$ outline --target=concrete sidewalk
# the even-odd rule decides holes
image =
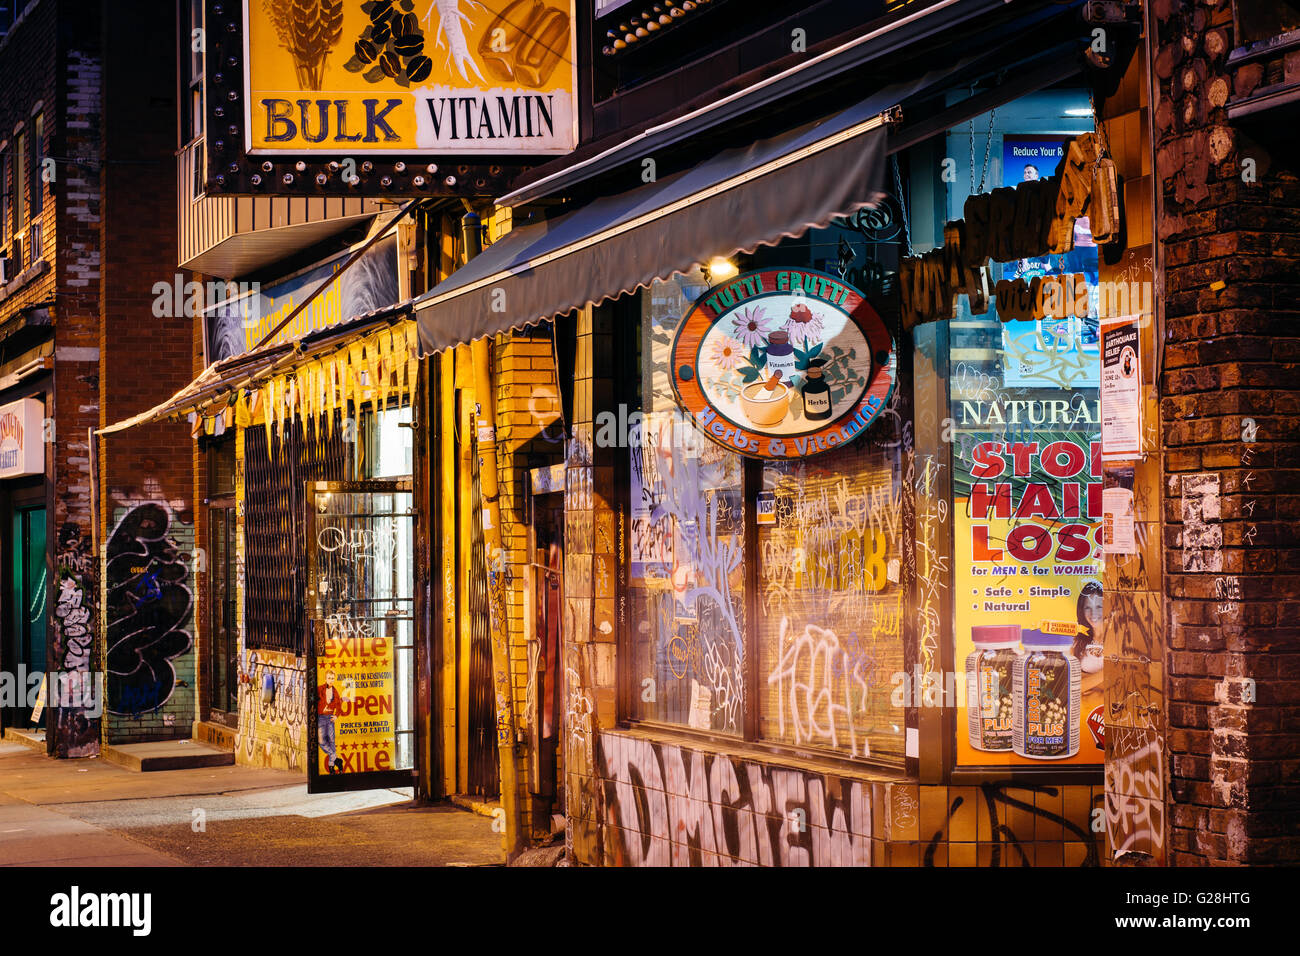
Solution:
[[[0,865],[127,866],[226,865],[491,865],[504,863],[501,835],[492,831],[492,820],[446,805],[414,805],[410,789],[307,795],[305,775],[292,772],[232,766],[136,773],[98,759],[54,760],[19,745],[0,743]]]

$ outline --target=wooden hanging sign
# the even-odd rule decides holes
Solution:
[[[760,459],[797,459],[819,454],[849,442],[867,429],[886,404],[895,385],[896,361],[893,340],[877,313],[856,289],[826,274],[807,269],[770,269],[743,274],[705,292],[678,326],[672,349],[672,383],[680,405],[711,439],[733,451]]]

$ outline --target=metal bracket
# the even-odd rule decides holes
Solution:
[[[1142,23],[1142,9],[1140,4],[1134,3],[1126,3],[1121,0],[1088,0],[1082,10],[1082,19],[1088,23]]]

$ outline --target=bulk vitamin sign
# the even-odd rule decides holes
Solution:
[[[678,326],[672,348],[672,381],[677,400],[709,438],[750,458],[797,459],[819,454],[848,443],[867,429],[889,400],[896,381],[896,358],[892,338],[877,313],[856,289],[824,273],[803,269],[771,269],[743,274],[704,292]]]
[[[470,154],[512,155],[561,154],[572,150],[577,141],[576,78],[572,0],[303,0],[245,0],[245,147],[250,153],[299,155],[325,152],[335,157],[380,154],[460,156]]]

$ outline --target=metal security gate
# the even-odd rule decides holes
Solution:
[[[415,642],[413,582],[415,516],[410,480],[352,482],[311,482],[307,484],[309,574],[307,584],[307,610],[313,639],[308,642],[308,671],[312,718],[308,723],[308,792],[321,792],[415,785]]]

